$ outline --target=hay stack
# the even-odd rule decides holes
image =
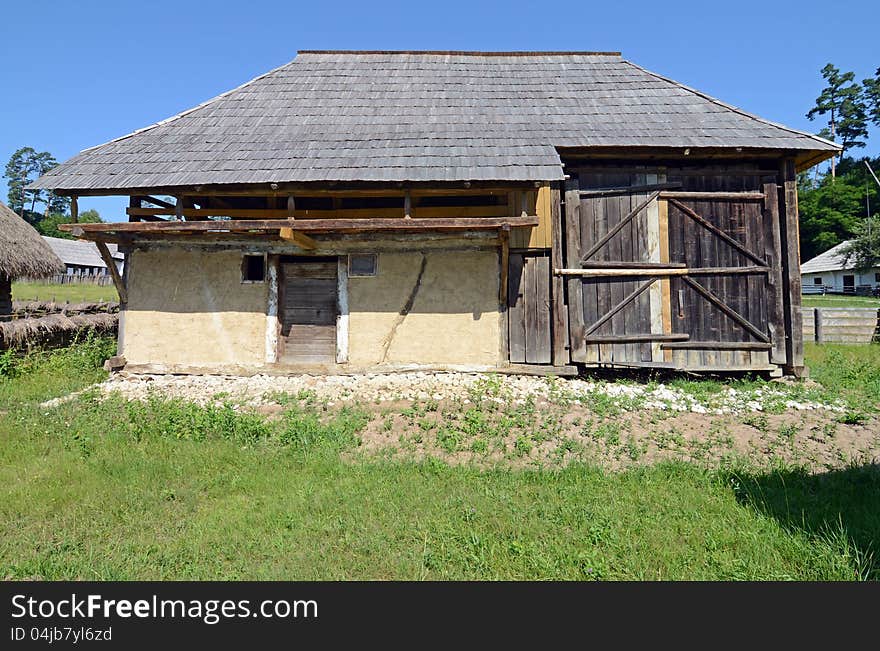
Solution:
[[[35,229],[0,201],[0,322],[8,318],[12,311],[11,294],[11,283],[13,279],[24,277],[37,278],[63,272],[65,268],[63,263],[52,251]]]
[[[111,333],[117,328],[118,314],[99,313],[66,315],[58,313],[36,318],[19,319],[0,323],[0,350],[12,348],[51,347],[67,344],[89,331],[100,334]]]

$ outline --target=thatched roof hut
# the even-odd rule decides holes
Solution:
[[[20,277],[41,277],[65,271],[64,265],[33,227],[26,222],[0,201],[0,321],[11,313],[11,280]]]

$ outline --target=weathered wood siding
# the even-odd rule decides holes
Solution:
[[[777,169],[764,169],[757,164],[644,166],[579,163],[566,164],[572,176],[565,197],[566,269],[628,268],[630,275],[575,276],[567,278],[572,360],[576,362],[633,366],[666,366],[685,369],[768,369],[772,364],[786,364],[792,354],[785,315],[783,248],[779,212],[788,213]],[[661,277],[650,274],[649,267],[696,270],[709,268],[720,272],[671,273]]]
[[[510,272],[508,284],[508,306],[509,350],[511,363],[544,364],[551,364],[550,287],[550,257],[546,254],[517,254],[510,254]]]

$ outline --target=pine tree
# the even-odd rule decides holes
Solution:
[[[854,72],[840,73],[839,69],[829,63],[820,71],[827,85],[816,100],[816,104],[805,116],[812,121],[818,116],[828,116],[828,128],[820,133],[834,141],[839,140],[843,148],[842,154],[851,148],[865,146],[863,138],[867,138],[867,108],[863,88],[854,79]],[[832,159],[832,178],[836,177],[836,155]]]

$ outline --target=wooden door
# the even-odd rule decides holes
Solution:
[[[683,191],[659,176],[622,174],[620,178],[604,179],[605,188],[582,190],[576,180],[566,187],[566,253],[563,274],[567,277],[572,361],[617,366],[661,366],[693,370],[764,368],[784,355],[776,184],[768,184],[762,192]]]
[[[550,290],[550,257],[544,253],[536,254],[510,253],[509,258],[508,291],[507,303],[508,311],[508,328],[509,358],[511,363],[546,364],[551,363]]]
[[[338,297],[337,258],[282,260],[279,287],[279,307],[280,333],[278,362],[286,364],[317,364],[334,363],[336,359]]]

